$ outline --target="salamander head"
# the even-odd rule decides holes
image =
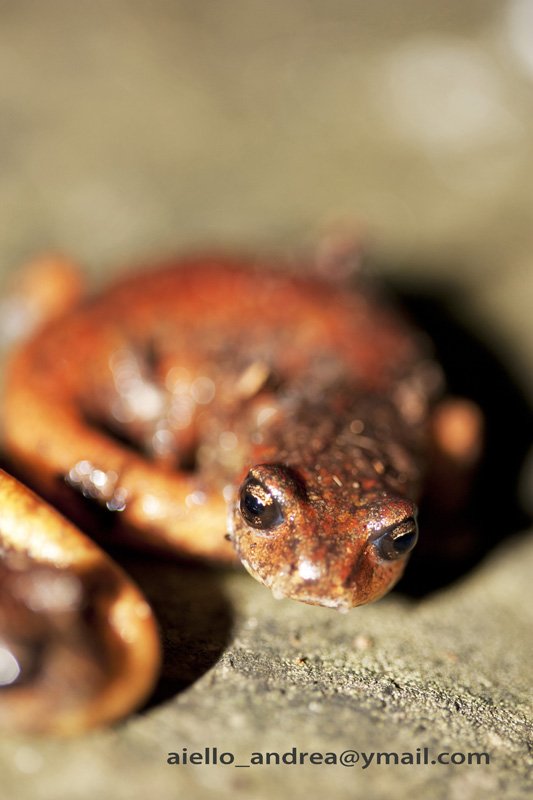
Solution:
[[[230,507],[229,520],[230,538],[246,569],[258,580],[272,589],[276,597],[287,597],[308,603],[347,611],[354,606],[369,603],[384,595],[401,577],[409,554],[417,541],[416,506],[411,501],[381,489],[358,495],[351,501],[347,500],[346,491],[332,485],[324,486],[323,491],[309,490],[301,476],[289,467],[277,464],[264,464],[251,468]]]

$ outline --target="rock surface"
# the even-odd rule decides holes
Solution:
[[[457,390],[477,396],[487,411],[492,439],[475,508],[491,503],[492,528],[499,528],[487,555],[455,573],[426,567],[424,587],[416,586],[416,561],[398,593],[346,616],[275,599],[246,575],[128,557],[127,563],[159,614],[166,650],[164,677],[152,705],[120,726],[69,742],[1,737],[2,793],[17,800],[107,798],[299,797],[448,798],[527,797],[532,786],[533,540],[513,505],[521,461],[531,441],[533,263],[531,252],[533,17],[528,1],[443,3],[436,0],[385,0],[375,3],[261,0],[199,4],[189,0],[72,3],[67,0],[0,0],[1,127],[0,248],[4,273],[35,252],[57,248],[82,258],[96,283],[124,261],[205,244],[288,251],[311,244],[320,225],[335,218],[359,219],[372,235],[370,265],[410,296],[434,333]],[[279,753],[286,761],[353,750],[360,755],[355,766],[305,762],[247,766],[253,753]],[[169,752],[183,757],[184,749],[227,760],[235,763],[168,765]],[[522,500],[533,511],[532,463],[520,479]],[[490,764],[467,763],[469,753],[488,753]],[[456,754],[452,765],[431,764],[440,753]],[[446,313],[433,315],[428,298]]]

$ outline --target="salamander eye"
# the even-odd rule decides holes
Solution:
[[[380,557],[389,561],[397,560],[407,555],[415,547],[418,537],[418,527],[414,517],[409,517],[401,523],[385,531],[380,537],[375,539],[374,543],[378,550]]]
[[[250,477],[246,479],[241,488],[240,497],[240,511],[245,521],[254,528],[262,530],[266,530],[277,526],[283,521],[283,515],[279,504],[272,494],[263,484],[253,477]]]

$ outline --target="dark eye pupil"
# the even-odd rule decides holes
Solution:
[[[261,516],[265,513],[267,508],[259,498],[250,493],[246,493],[243,498],[243,504],[244,508],[248,515],[253,516]]]
[[[257,529],[268,529],[280,523],[283,519],[280,507],[278,503],[267,489],[258,481],[253,478],[249,478],[244,484],[241,490],[240,509],[242,515],[246,522]]]
[[[414,546],[416,535],[414,531],[400,535],[393,542],[393,546],[395,551],[398,555],[402,555],[407,552]]]
[[[386,531],[380,538],[375,541],[379,553],[382,558],[386,560],[396,560],[405,556],[413,549],[416,544],[418,536],[417,522],[411,517],[390,530]]]

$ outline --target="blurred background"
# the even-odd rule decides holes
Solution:
[[[291,253],[311,247],[323,230],[338,222],[359,225],[367,237],[369,268],[409,295],[436,298],[486,349],[471,349],[444,321],[437,332],[450,365],[462,360],[461,379],[492,405],[492,423],[500,435],[491,463],[491,498],[506,481],[506,499],[515,488],[519,462],[531,439],[524,408],[533,396],[533,1],[523,0],[215,0],[0,0],[0,272],[6,276],[35,254],[56,249],[80,259],[96,285],[116,269],[166,253],[206,247]],[[335,790],[336,797],[352,797],[356,778],[368,798],[390,796],[465,799],[501,795],[512,775],[526,775],[524,720],[532,721],[530,663],[531,551],[519,547],[459,588],[408,609],[397,595],[352,617],[334,620],[319,610],[276,604],[245,576],[230,576],[224,583],[240,626],[232,658],[242,669],[217,668],[213,678],[137,722],[77,744],[0,742],[0,759],[11,798],[143,797],[159,782],[165,797],[229,797],[248,792],[267,798],[272,791]],[[456,746],[501,747],[502,756],[495,773],[451,772],[443,785],[428,773],[403,771],[401,786],[392,774],[272,773],[262,778],[215,773],[165,772],[166,752],[184,746],[269,744],[286,731],[295,746],[347,746],[346,730],[360,731],[359,744],[389,749],[421,746],[419,718],[425,714],[428,731],[442,728]],[[298,627],[311,632],[308,644],[317,673],[300,687],[283,673],[280,685],[288,694],[256,706],[254,697],[273,663],[281,663]],[[323,700],[340,656],[332,643],[356,642],[355,650],[381,635],[384,649],[356,655],[353,670],[362,676],[356,706],[335,704],[347,678],[339,673],[330,704]],[[367,711],[388,670],[405,692],[396,718],[384,699],[378,711]],[[497,396],[516,391],[492,368],[475,371],[488,352],[523,391],[519,414]],[[522,476],[522,497],[533,507],[533,468]],[[264,669],[252,674],[243,652],[264,654]],[[439,709],[454,707],[456,686],[466,694],[447,722]],[[500,711],[485,715],[484,692]],[[434,322],[433,306],[422,305],[427,324]],[[433,679],[437,674],[440,699],[434,709]],[[493,688],[506,677],[506,695]],[[519,450],[501,450],[511,439]],[[307,697],[321,689],[307,710]]]
[[[511,340],[523,368],[533,331],[530,327],[533,147],[533,9],[530,0],[448,0],[377,0],[373,3],[345,0],[209,0],[199,3],[194,0],[46,0],[0,1],[0,257],[4,269],[13,268],[29,255],[50,248],[67,250],[97,271],[153,253],[215,243],[240,247],[297,247],[310,242],[322,225],[339,218],[357,220],[368,230],[373,252],[389,271],[453,278],[473,316],[479,316],[501,341]]]

